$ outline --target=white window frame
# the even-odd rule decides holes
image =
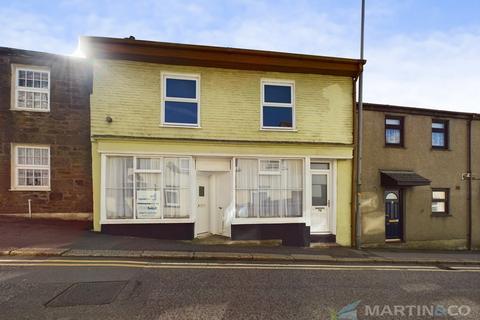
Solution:
[[[201,93],[200,92],[200,74],[194,74],[172,73],[162,72],[161,75],[161,126],[170,127],[200,128],[200,111],[201,107],[200,100]],[[197,103],[197,123],[195,124],[165,122],[165,102],[171,102],[180,102]],[[167,97],[166,93],[167,91],[166,89],[167,79],[192,80],[196,82],[196,99],[190,98]]]
[[[11,110],[23,111],[38,112],[50,112],[51,89],[51,76],[50,69],[46,67],[35,66],[25,65],[20,65],[12,64],[12,79],[11,84],[12,88],[11,101]],[[48,88],[39,88],[21,87],[18,85],[19,73],[21,70],[26,71],[48,73]],[[19,91],[23,91],[37,93],[47,93],[47,109],[39,109],[23,107],[18,107],[18,97]]]
[[[194,168],[194,164],[193,157],[188,155],[172,154],[124,153],[101,153],[101,179],[100,183],[101,187],[101,198],[100,202],[101,206],[100,215],[100,224],[143,224],[176,223],[194,223],[196,214],[195,208],[196,187],[195,189],[196,174]],[[156,218],[144,219],[136,217],[137,213],[136,203],[133,204],[133,218],[129,219],[111,219],[107,218],[106,207],[106,172],[107,158],[116,156],[123,157],[133,157],[133,170],[134,180],[133,184],[134,200],[136,196],[136,180],[135,173],[158,173],[162,174],[162,183],[160,191],[163,197],[159,205],[164,206],[166,200],[163,193],[167,189],[163,186],[164,172],[164,159],[173,157],[176,158],[189,158],[189,165],[191,186],[190,194],[193,200],[191,201],[190,216],[188,217],[172,218],[165,218],[163,208],[161,218]],[[161,158],[162,169],[137,169],[137,158]]]
[[[179,207],[180,205],[179,201],[180,199],[179,194],[179,190],[176,189],[164,188],[164,192],[165,204],[166,207]],[[174,196],[177,201],[175,202],[168,201],[167,193],[173,194],[176,196]]]
[[[448,188],[432,188],[432,201],[431,199],[432,205],[432,209],[431,211],[433,215],[450,215],[450,210],[449,206],[450,202],[450,189]],[[433,207],[434,203],[443,203],[444,205],[444,210],[442,211],[433,211]],[[443,193],[443,198],[435,197],[434,196],[435,193]]]
[[[163,157],[139,156],[133,156],[133,201],[134,199],[133,208],[133,217],[131,220],[150,220],[163,219],[163,208],[162,210],[160,218],[149,219],[137,218],[137,212],[138,208],[137,207],[138,203],[135,201],[137,198],[137,179],[136,175],[142,173],[149,174],[147,173],[156,174],[161,174],[161,178],[163,179],[164,172],[163,170],[164,166],[164,161]],[[160,159],[160,169],[137,169],[137,163],[138,159],[144,159],[142,158],[156,159]],[[159,189],[160,195],[163,191],[163,185],[160,185]],[[105,214],[105,218],[110,221],[115,220],[123,220],[121,219],[108,219]],[[160,198],[159,206],[162,207],[163,203]],[[131,219],[123,219],[125,220],[129,220]]]
[[[261,130],[284,131],[296,131],[295,102],[295,81],[291,80],[265,79],[262,78],[260,88],[261,92],[260,111],[260,126]],[[263,123],[263,107],[275,107],[292,108],[292,127],[286,127],[264,126]],[[280,86],[289,86],[291,89],[291,103],[281,103],[265,102],[265,95],[264,93],[265,85]]]
[[[181,158],[180,163],[179,169],[183,171],[189,171],[190,169],[190,160],[188,163],[188,167],[182,167],[182,162],[183,158],[182,160]]]
[[[272,157],[262,155],[252,156],[245,156],[233,157],[231,162],[232,174],[232,202],[233,208],[236,208],[236,159],[250,159],[260,161],[261,160],[302,160],[303,175],[302,180],[303,180],[302,187],[303,196],[302,197],[302,215],[298,217],[237,217],[236,209],[234,209],[233,217],[231,223],[232,225],[245,224],[263,224],[274,223],[278,224],[289,223],[305,223],[307,220],[307,209],[306,205],[307,201],[307,190],[308,186],[307,182],[306,169],[307,158],[305,157],[288,156]],[[250,197],[254,197],[254,194],[259,194],[266,189],[253,190],[250,194]],[[261,175],[259,170],[257,178]]]
[[[332,159],[315,156],[313,157],[308,157],[305,168],[306,168],[306,176],[308,189],[307,200],[307,225],[311,226],[312,202],[312,174],[319,174],[324,173],[328,174],[328,182],[330,187],[329,192],[329,198],[331,202],[330,209],[329,226],[330,230],[333,234],[337,233],[336,229],[337,209],[337,159],[353,159],[351,158],[340,158]],[[312,169],[311,166],[312,163],[329,163],[329,169]]]
[[[51,154],[49,145],[43,145],[21,144],[11,144],[11,187],[10,191],[50,191],[51,187]],[[48,170],[48,186],[24,186],[18,184],[18,171],[21,169],[27,169]],[[48,152],[48,165],[40,165],[30,164],[18,165],[18,152],[19,148],[25,148],[47,150]]]
[[[281,175],[281,159],[258,159],[259,176],[260,175]],[[278,163],[278,170],[261,170],[261,163],[264,161],[273,161]]]

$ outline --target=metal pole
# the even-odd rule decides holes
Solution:
[[[467,122],[467,128],[468,126],[467,133],[468,137],[467,154],[467,170],[469,177],[468,176],[467,193],[468,202],[467,205],[468,214],[467,221],[467,249],[472,251],[472,191],[472,183],[473,179],[472,172],[472,123],[473,115]]]
[[[357,135],[357,146],[356,169],[357,167],[356,186],[357,191],[356,198],[356,248],[359,249],[361,248],[361,240],[362,226],[361,219],[362,221],[360,198],[361,189],[362,159],[363,130],[363,67],[359,75],[358,90],[358,109],[357,126],[358,130]],[[363,60],[364,58],[364,36],[365,14],[365,0],[361,0],[361,28],[360,51],[360,59]]]
[[[28,199],[28,206],[29,216],[30,220],[32,218],[31,199]]]

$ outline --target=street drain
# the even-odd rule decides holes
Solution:
[[[81,282],[73,284],[55,297],[45,304],[48,307],[63,307],[68,306],[91,305],[100,305],[112,303],[120,292],[128,282],[126,281],[103,281],[99,282]]]

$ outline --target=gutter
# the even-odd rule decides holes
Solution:
[[[222,68],[244,70],[300,73],[321,74],[340,76],[357,77],[363,68],[364,60],[290,53],[236,48],[207,46],[138,40],[133,37],[125,39],[81,36],[78,47],[90,58],[97,59],[112,59],[159,63],[170,65],[179,65]]]
[[[445,110],[430,108],[403,106],[384,104],[368,103],[364,103],[364,110],[376,111],[392,113],[396,113],[413,115],[417,115],[431,117],[445,117],[457,119],[462,119],[467,120],[471,118],[474,113]]]

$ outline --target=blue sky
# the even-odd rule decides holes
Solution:
[[[139,39],[226,46],[348,57],[358,57],[359,48],[360,0],[267,1],[253,0],[196,1],[188,0],[134,0],[126,1],[116,0],[14,1],[0,0],[1,7],[0,14],[0,46],[4,46],[66,54],[74,52],[80,35],[123,37],[133,35]],[[367,0],[365,57],[368,61],[365,70],[365,101],[372,102],[455,110],[480,112],[479,94],[480,84],[480,0]]]

